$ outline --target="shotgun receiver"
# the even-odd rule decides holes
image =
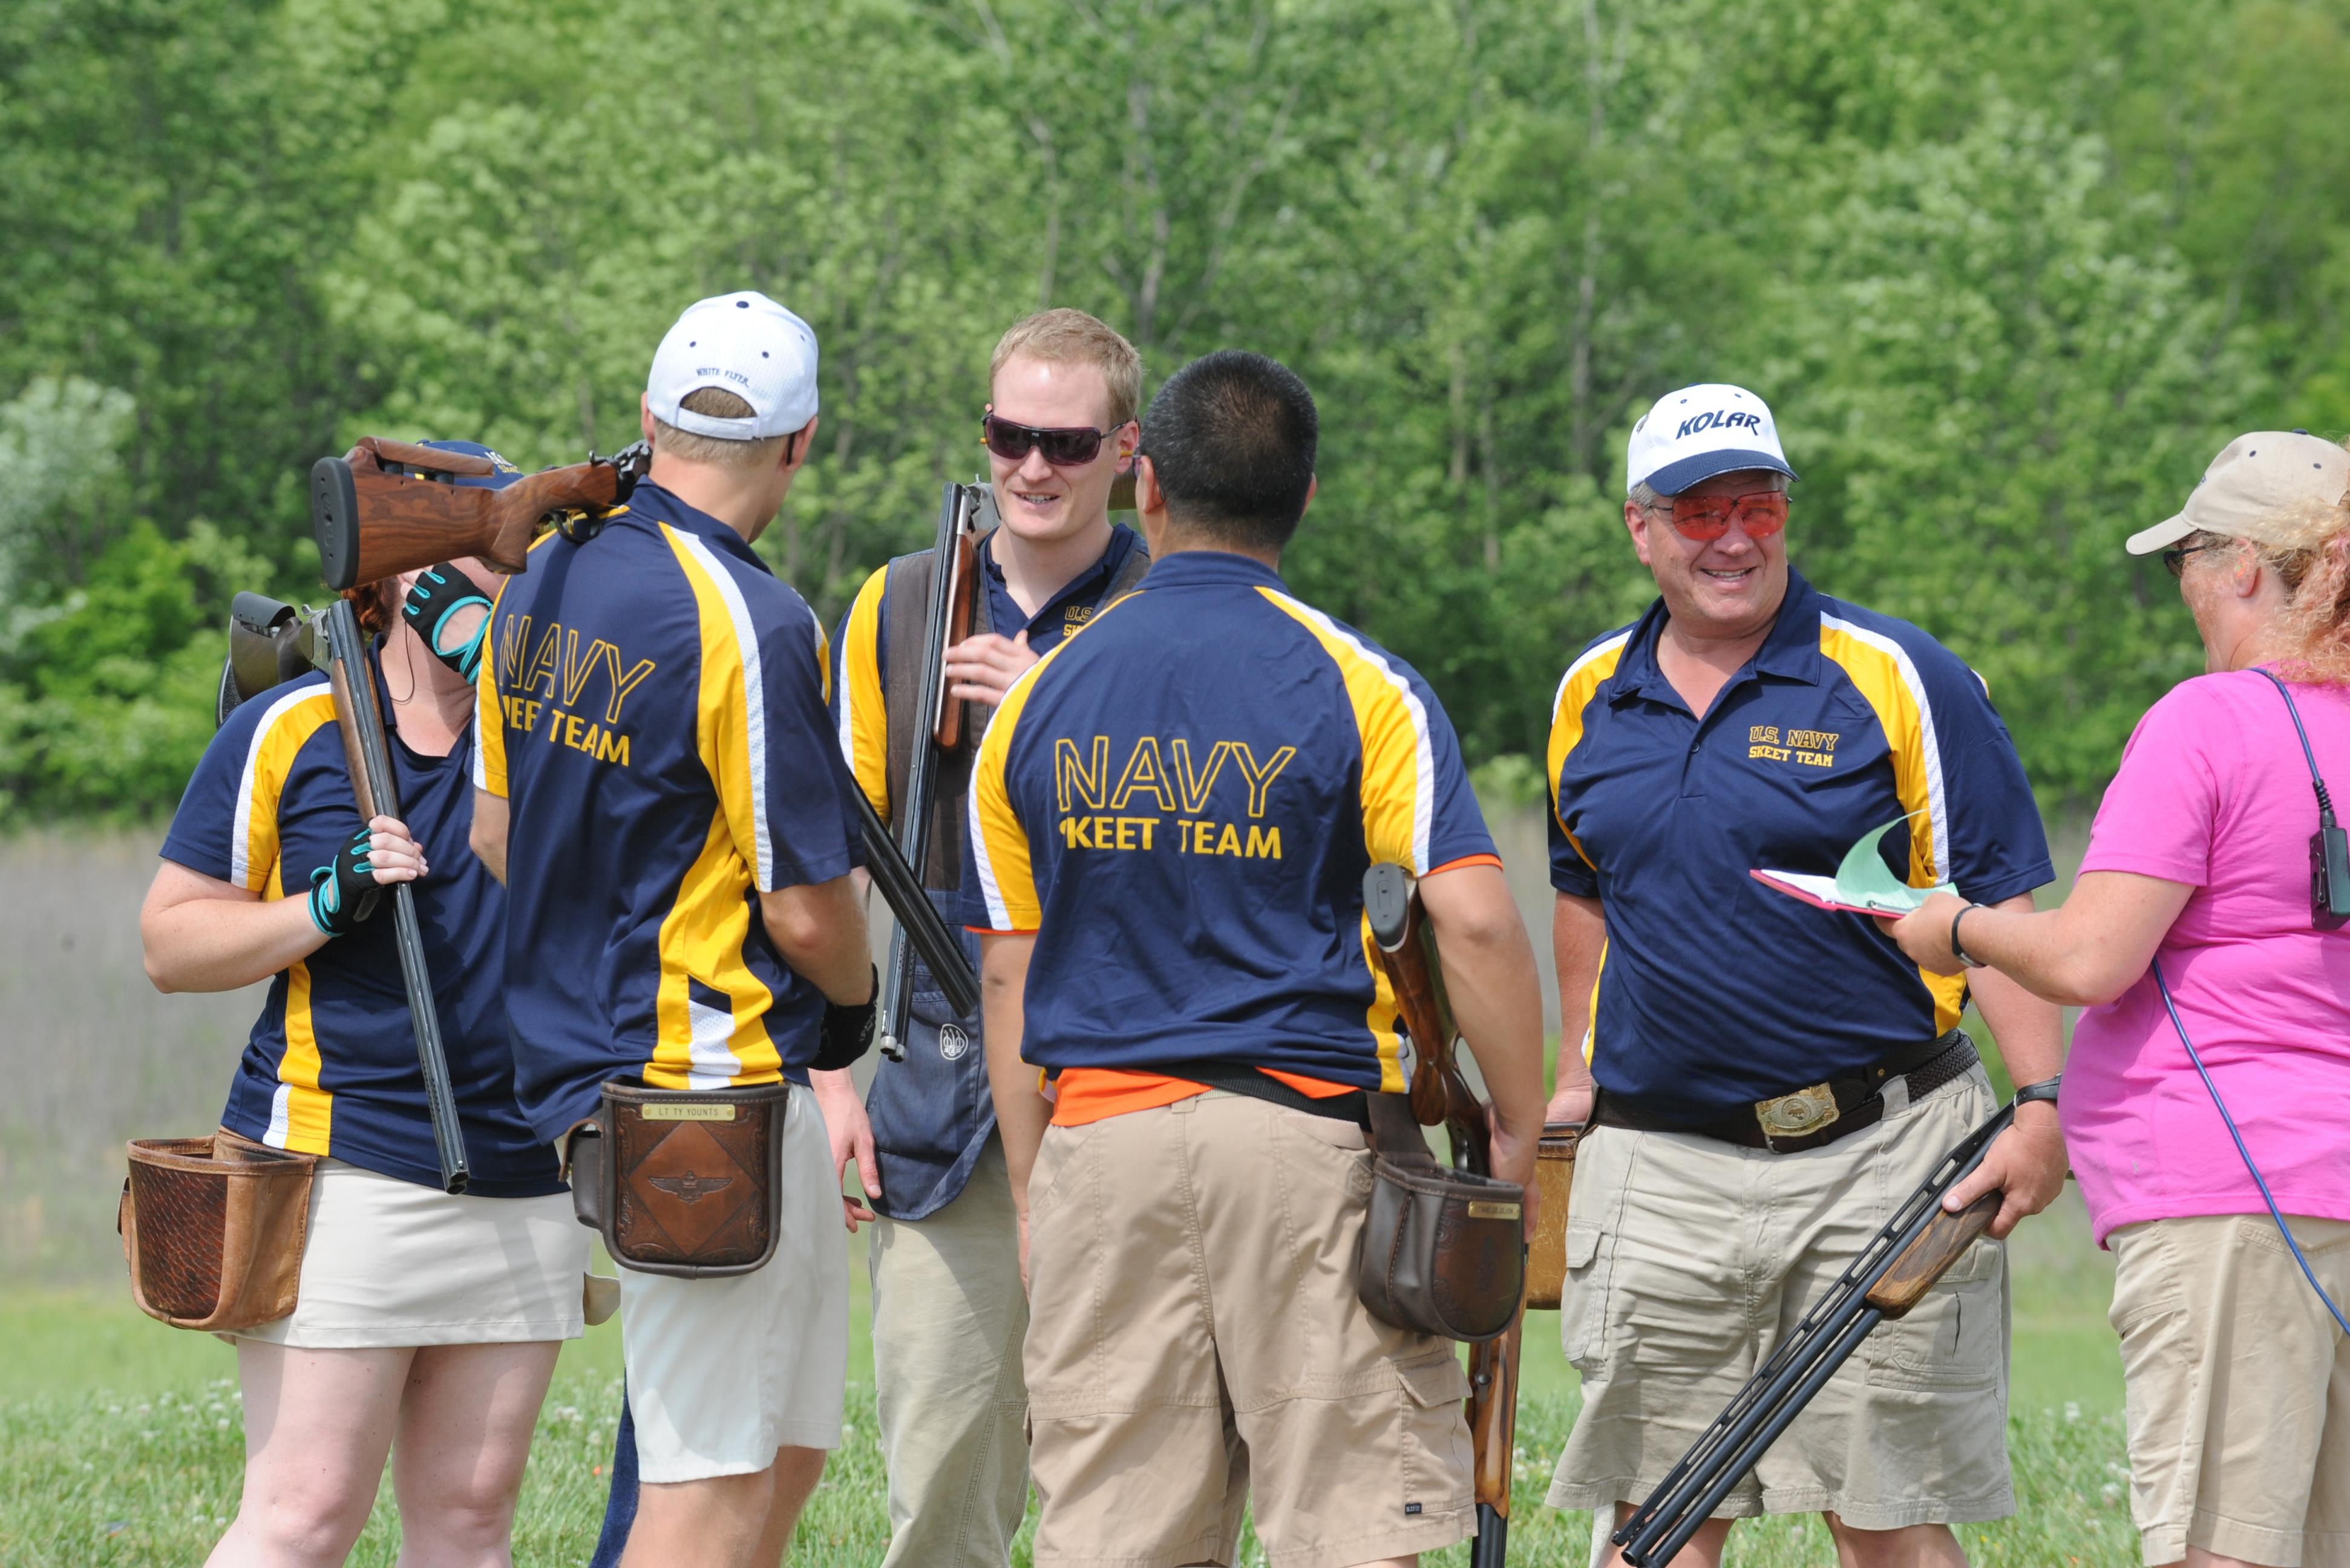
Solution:
[[[1669,1565],[1720,1503],[1880,1321],[1905,1316],[1997,1216],[2002,1197],[1995,1189],[1955,1214],[1941,1208],[1942,1196],[1980,1166],[1990,1146],[2013,1121],[2012,1101],[1955,1146],[1854,1262],[1612,1538],[1633,1568]]]
[[[577,538],[600,529],[603,514],[625,502],[650,464],[650,448],[641,441],[612,457],[590,456],[585,462],[533,472],[498,490],[446,483],[450,476],[484,476],[494,471],[487,459],[374,437],[363,437],[345,456],[322,458],[313,466],[310,482],[314,525],[326,585],[337,592],[460,556],[474,556],[492,570],[508,576],[525,571],[527,549],[543,524],[553,524]]]
[[[1490,1137],[1486,1109],[1460,1069],[1456,1049],[1458,1036],[1443,992],[1440,972],[1414,879],[1401,866],[1385,862],[1370,867],[1364,883],[1366,912],[1377,953],[1416,1055],[1409,1093],[1414,1116],[1422,1125],[1445,1125],[1454,1166],[1478,1176],[1492,1176]],[[1476,1532],[1470,1559],[1471,1568],[1504,1568],[1513,1462],[1515,1407],[1523,1310],[1521,1306],[1506,1333],[1469,1346],[1470,1395],[1464,1409],[1472,1441]]]

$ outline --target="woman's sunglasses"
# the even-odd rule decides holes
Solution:
[[[2196,553],[2218,547],[2208,543],[2195,545],[2177,545],[2164,548],[2160,553],[2162,563],[2174,579],[2182,579],[2187,557]]]
[[[1784,492],[1770,491],[1731,496],[1677,496],[1664,502],[1677,532],[1695,542],[1712,542],[1724,537],[1734,523],[1750,537],[1758,538],[1782,532],[1788,515],[1788,497]]]
[[[1092,462],[1099,453],[1103,441],[1115,431],[1085,427],[1043,428],[1017,423],[994,415],[991,410],[983,416],[983,442],[993,454],[1013,463],[1024,461],[1032,450],[1040,452],[1049,464],[1066,467],[1081,466]]]

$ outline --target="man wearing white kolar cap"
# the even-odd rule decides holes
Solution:
[[[1572,660],[1555,701],[1547,762],[1563,1043],[1549,1121],[1587,1122],[1568,1216],[1562,1335],[1585,1397],[1547,1501],[1596,1511],[1599,1541],[1648,1492],[1947,1151],[1995,1108],[1991,1088],[1960,1022],[1967,981],[1925,972],[1868,919],[1786,898],[1749,875],[1757,867],[1832,874],[1856,839],[1890,823],[1884,851],[1911,886],[1952,884],[1975,903],[2023,909],[2053,874],[2033,800],[2011,741],[1977,676],[1919,628],[1817,592],[1787,562],[1790,469],[1768,406],[1743,388],[1702,384],[1664,395],[1633,428],[1625,524],[1659,597],[1635,624],[1596,639]],[[2004,1441],[2008,1305],[2002,1246],[1979,1242],[1904,1321],[1881,1326],[1814,1398],[1676,1561],[1716,1564],[1733,1519],[1765,1512],[1822,1512],[1847,1568],[1964,1563],[1950,1525],[2013,1511]],[[2065,1172],[2052,1091],[2061,1061],[2058,1010],[1984,970],[1975,994],[2016,1083],[2041,1085],[1960,1195],[2003,1190],[1995,1238],[2054,1199]]]
[[[474,847],[509,887],[507,988],[520,1104],[541,1138],[568,1140],[589,1117],[605,1117],[604,1158],[623,1185],[604,1226],[621,1267],[622,1336],[641,1499],[622,1561],[633,1567],[775,1565],[840,1432],[847,1331],[841,1199],[807,1071],[845,1065],[870,1037],[874,976],[853,868],[862,863],[847,771],[830,736],[825,636],[809,607],[752,552],[806,458],[816,422],[816,340],[803,320],[760,294],[704,299],[683,313],[655,352],[641,421],[653,452],[647,477],[592,539],[549,535],[500,593],[481,667]],[[678,1265],[733,1271],[678,1277]]]

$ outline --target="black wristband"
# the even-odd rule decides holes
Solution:
[[[879,988],[877,969],[874,973],[872,989],[867,1002],[851,1006],[827,1002],[821,1020],[818,1050],[808,1066],[815,1071],[835,1071],[850,1066],[866,1054],[875,1038],[878,1017]]]
[[[1968,903],[1954,915],[1950,934],[1950,943],[1953,956],[1959,960],[1964,967],[1973,969],[1985,967],[1982,961],[1966,952],[1960,941],[1960,927],[1965,914],[1981,907],[1971,903]]]
[[[2058,1100],[2063,1075],[2061,1072],[2044,1080],[2017,1087],[2014,1096],[2014,1103],[2019,1106],[2036,1101],[2043,1101],[2054,1104]]]

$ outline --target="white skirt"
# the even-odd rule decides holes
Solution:
[[[303,1348],[375,1348],[572,1339],[583,1333],[583,1280],[592,1234],[577,1221],[569,1192],[525,1199],[455,1196],[330,1158],[320,1161],[315,1179],[296,1311],[288,1317],[239,1332],[239,1337]]]

